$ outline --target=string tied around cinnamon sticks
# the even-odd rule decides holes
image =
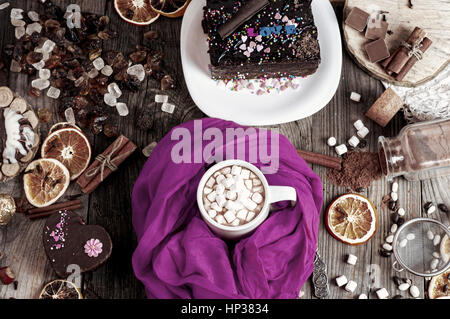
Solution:
[[[423,40],[423,39],[413,45],[405,41],[403,41],[401,45],[405,47],[409,50],[408,55],[409,58],[413,56],[417,58],[417,60],[421,60],[423,58],[423,54],[421,50],[421,44]]]

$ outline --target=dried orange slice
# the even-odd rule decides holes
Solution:
[[[183,16],[191,0],[150,0],[151,7],[157,13],[170,18],[174,18],[178,17]]]
[[[59,279],[51,282],[47,283],[41,291],[39,295],[39,299],[83,299],[82,293],[81,293],[80,289],[76,287],[76,285],[71,282],[64,280]]]
[[[377,221],[377,212],[372,202],[367,198],[359,194],[347,194],[339,197],[331,203],[328,208],[325,222],[330,233],[336,238],[347,244],[353,245],[357,245],[365,243],[372,238],[376,231],[378,222]]]
[[[450,259],[450,239],[448,235],[445,235],[441,241],[440,248],[440,254],[442,259],[444,263],[447,263]]]
[[[450,297],[450,269],[447,270],[447,271],[437,276],[432,277],[428,287],[428,295],[430,299],[435,299],[439,298],[440,299],[444,299],[444,297]]]
[[[114,6],[117,12],[122,19],[129,23],[140,26],[144,25],[148,25],[154,22],[159,18],[160,14],[155,12],[152,8],[150,4],[150,0],[114,0]]]
[[[50,128],[49,133],[50,134],[58,130],[65,128],[75,128],[81,131],[81,129],[77,126],[76,125],[69,122],[60,122],[55,124]]]
[[[65,193],[70,182],[70,174],[67,168],[60,162],[54,159],[41,159],[31,162],[27,167],[23,177],[25,195],[32,206],[41,207],[49,206],[55,202]]]
[[[56,159],[66,166],[70,173],[70,179],[73,180],[77,178],[88,166],[91,158],[91,146],[86,136],[77,128],[63,128],[51,133],[43,142],[41,150],[41,158],[52,158]]]

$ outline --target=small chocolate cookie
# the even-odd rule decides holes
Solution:
[[[64,210],[50,216],[45,224],[43,232],[43,243],[47,257],[58,276],[65,278],[70,274],[67,269],[69,265],[74,264],[79,266],[82,273],[94,270],[105,262],[110,257],[112,249],[112,242],[110,236],[103,227],[96,225],[86,225],[80,216],[74,212]]]

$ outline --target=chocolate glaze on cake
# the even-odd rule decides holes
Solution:
[[[203,29],[208,35],[212,77],[216,79],[223,79],[227,80],[239,78],[266,78],[296,76],[304,76],[312,74],[317,70],[320,62],[320,50],[317,38],[317,29],[315,25],[311,9],[311,0],[270,0],[268,5],[244,23],[229,36],[223,39],[218,32],[218,28],[229,20],[248,0],[234,1],[208,0],[204,11]]]

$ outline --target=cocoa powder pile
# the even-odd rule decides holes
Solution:
[[[340,186],[349,188],[356,191],[361,188],[368,188],[372,182],[381,178],[382,174],[381,167],[379,161],[378,154],[376,153],[356,151],[351,151],[344,156],[341,170],[330,169],[327,173],[327,178],[334,184]]]

